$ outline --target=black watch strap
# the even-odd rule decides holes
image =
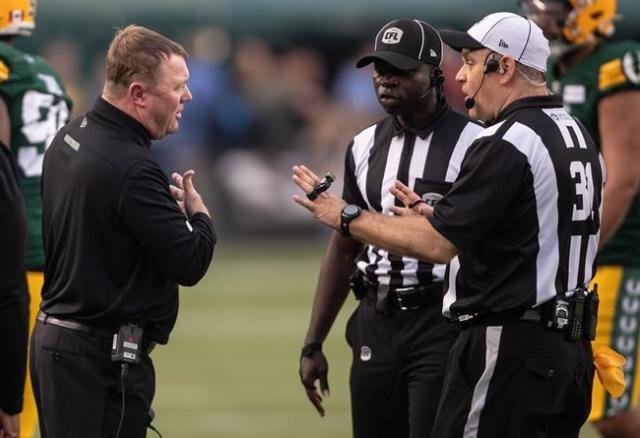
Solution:
[[[301,357],[305,357],[309,358],[310,357],[317,351],[322,351],[322,342],[317,341],[304,345],[304,346],[301,351]]]
[[[341,210],[340,223],[340,227],[339,231],[341,235],[345,237],[349,237],[350,235],[349,225],[351,221],[357,218],[361,214],[362,210],[359,206],[352,204],[348,204]]]

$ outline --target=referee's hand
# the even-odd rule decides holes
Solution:
[[[305,196],[294,195],[294,201],[307,209],[322,223],[336,230],[340,228],[340,221],[341,212],[346,203],[340,198],[327,190],[318,194],[316,198],[312,200]],[[305,194],[311,193],[316,185],[320,182],[320,178],[312,171],[303,165],[297,165],[293,167],[293,174],[292,179]]]
[[[322,404],[323,397],[328,397],[330,393],[328,381],[328,363],[323,351],[316,351],[309,357],[301,357],[299,374],[307,396],[322,418],[325,414],[325,410]],[[316,386],[316,381],[319,381],[319,390]]]
[[[433,207],[424,202],[420,196],[400,181],[396,180],[394,184],[390,189],[390,193],[396,197],[405,207],[390,206],[390,210],[395,214],[401,216],[416,214],[431,218],[433,214]]]

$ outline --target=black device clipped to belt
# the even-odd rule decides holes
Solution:
[[[139,364],[142,352],[143,332],[143,328],[139,325],[130,323],[119,327],[118,333],[114,333],[111,352],[111,361],[121,363],[121,370],[120,377],[122,398],[121,407],[121,414],[115,438],[119,438],[124,419],[126,394],[126,387],[125,382],[128,375],[128,368],[129,364]],[[153,418],[153,410],[150,408],[149,421],[148,427],[153,430],[162,438],[162,436],[158,430],[150,424]]]
[[[585,288],[576,289],[571,296],[567,297],[566,294],[559,295],[547,304],[546,303],[545,318],[546,326],[551,329],[564,331],[569,340],[575,341],[581,338],[587,340],[594,340],[596,335],[597,318],[599,303],[599,299],[597,291],[597,285],[595,285],[593,290],[589,291]]]

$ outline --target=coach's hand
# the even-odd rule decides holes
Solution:
[[[328,382],[328,363],[324,354],[322,351],[316,351],[309,357],[301,357],[300,364],[299,374],[307,396],[318,412],[322,416],[326,415],[322,403],[323,397],[328,397],[330,393]],[[319,381],[319,390],[316,386],[316,381]]]
[[[11,415],[4,412],[0,410],[0,438],[17,438],[20,436],[19,429],[20,431],[19,422],[19,414]]]
[[[210,214],[200,195],[195,188],[192,178],[195,174],[195,170],[188,170],[182,175],[174,172],[171,176],[176,185],[170,185],[170,191],[177,203],[180,209],[185,216],[190,217],[197,213],[203,213],[210,217]]]
[[[426,217],[431,218],[433,214],[433,208],[421,199],[421,197],[400,181],[396,180],[395,184],[391,187],[389,191],[393,195],[405,206],[404,208],[395,206],[391,206],[390,209],[396,215],[404,216],[414,214],[418,214]]]
[[[320,182],[320,178],[313,172],[304,165],[293,166],[293,174],[292,179],[305,194],[304,196],[294,195],[294,201],[309,210],[322,223],[336,230],[339,230],[341,212],[346,203],[340,198],[327,190],[321,193],[312,201],[306,195],[312,192],[315,186]]]

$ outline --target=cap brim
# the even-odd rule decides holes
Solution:
[[[400,70],[411,70],[416,68],[423,64],[424,62],[408,56],[394,52],[386,51],[378,51],[367,55],[358,60],[356,64],[356,68],[361,68],[377,60],[383,61]]]
[[[485,48],[482,44],[470,36],[467,32],[463,31],[445,30],[440,30],[439,32],[443,42],[449,46],[453,49],[459,52],[463,49],[475,50]]]

